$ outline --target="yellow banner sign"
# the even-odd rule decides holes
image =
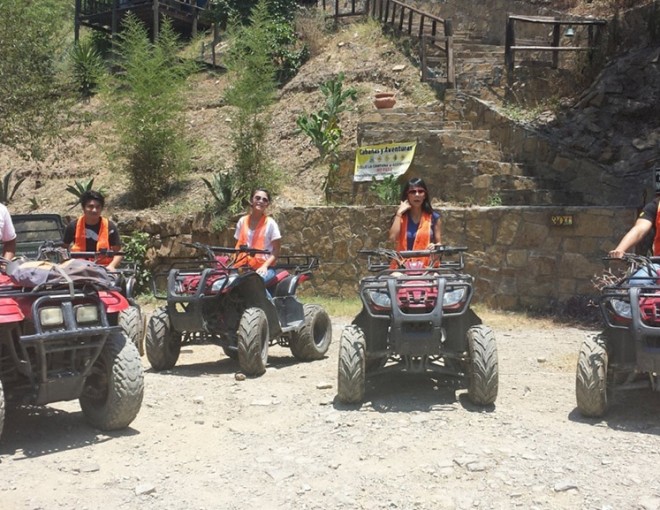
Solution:
[[[416,142],[400,142],[396,143],[391,143],[360,147],[356,150],[356,155],[354,177],[354,182],[361,182],[370,181],[374,178],[380,180],[387,176],[393,176],[397,177],[405,173],[413,159],[416,146]]]

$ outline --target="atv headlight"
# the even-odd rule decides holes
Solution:
[[[375,291],[368,291],[367,295],[372,304],[377,308],[383,310],[387,310],[391,309],[391,300],[388,294],[383,292]]]
[[[63,325],[64,321],[63,318],[63,314],[61,308],[57,307],[47,307],[39,309],[39,318],[42,326],[50,327]]]
[[[612,308],[615,313],[619,316],[627,319],[631,319],[632,315],[631,310],[631,306],[629,302],[617,299],[612,299],[610,302]]]
[[[94,323],[98,322],[99,318],[98,309],[96,306],[82,305],[75,308],[75,312],[76,322],[79,324]]]
[[[460,287],[455,289],[447,291],[444,293],[442,302],[443,308],[447,308],[452,307],[456,305],[461,302],[464,298],[466,293],[466,287]]]

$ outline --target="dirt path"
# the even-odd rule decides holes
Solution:
[[[406,376],[371,381],[367,387],[367,402],[358,409],[335,403],[338,338],[347,318],[335,318],[334,340],[327,358],[315,363],[295,363],[288,350],[273,347],[268,371],[262,378],[238,381],[233,377],[238,366],[214,346],[185,347],[177,367],[166,373],[146,372],[145,402],[129,430],[106,435],[87,426],[76,402],[15,411],[8,416],[0,452],[0,509],[246,509],[444,509],[493,508],[584,509],[660,508],[660,396],[649,392],[628,393],[615,403],[605,421],[583,420],[574,408],[574,370],[576,357],[584,332],[576,328],[516,323],[508,317],[493,315],[500,365],[500,392],[495,408],[484,412],[469,404],[462,391],[426,378]]]

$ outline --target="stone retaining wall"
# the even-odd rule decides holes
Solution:
[[[443,217],[443,242],[448,245],[466,245],[469,250],[466,257],[467,271],[476,277],[476,301],[504,309],[546,309],[580,295],[594,295],[592,277],[603,272],[602,258],[634,222],[636,211],[630,208],[570,207],[478,207],[468,208],[440,207]],[[316,207],[279,210],[274,215],[283,233],[283,254],[318,254],[322,260],[321,267],[311,282],[311,291],[333,296],[355,296],[359,278],[365,275],[365,261],[357,256],[360,249],[387,245],[387,229],[395,208],[382,206],[366,207],[346,206],[342,207]],[[151,258],[162,261],[168,257],[182,254],[181,241],[198,241],[219,245],[233,245],[231,231],[209,235],[209,217],[199,217],[166,225],[141,221],[119,226],[126,232],[131,227],[154,234],[157,243],[150,253]],[[570,217],[573,224],[561,226],[553,224],[553,217]]]

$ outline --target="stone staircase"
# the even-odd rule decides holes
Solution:
[[[377,110],[364,116],[358,126],[358,142],[360,146],[390,142],[417,141],[416,156],[406,175],[423,175],[428,179],[431,195],[439,200],[456,204],[477,205],[566,205],[580,203],[581,194],[565,190],[560,179],[549,177],[553,172],[536,173],[537,167],[535,163],[514,161],[511,155],[505,153],[500,146],[492,141],[488,130],[474,129],[472,123],[464,120],[463,103],[452,93],[446,96],[444,106],[440,108],[398,108]],[[368,187],[368,182],[357,185],[356,196],[362,196]]]

